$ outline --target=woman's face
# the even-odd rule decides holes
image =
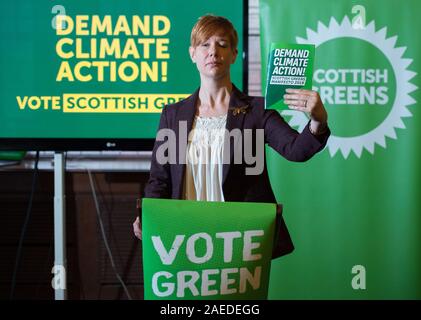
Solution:
[[[237,50],[232,48],[229,41],[229,38],[221,34],[216,34],[200,44],[196,47],[190,47],[189,50],[192,61],[196,64],[199,71],[202,76],[216,80],[223,78],[229,75],[230,69],[230,65],[234,63],[237,55]]]

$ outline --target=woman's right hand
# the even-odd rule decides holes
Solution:
[[[140,240],[142,240],[142,234],[140,221],[139,217],[137,217],[133,224],[133,231],[136,237]]]

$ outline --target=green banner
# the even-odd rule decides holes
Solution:
[[[144,285],[144,297],[149,300],[166,299],[267,299],[276,212],[276,204],[221,202],[209,202],[178,200],[152,199],[144,198],[142,205],[142,238]]]
[[[161,110],[165,104],[173,103],[185,98],[200,86],[200,80],[196,65],[192,63],[188,52],[191,31],[200,16],[210,13],[224,16],[231,20],[239,35],[239,57],[232,67],[232,78],[237,87],[242,87],[243,73],[242,67],[243,45],[243,0],[227,1],[222,0],[206,1],[182,0],[130,0],[106,1],[63,0],[58,3],[47,0],[0,1],[0,97],[0,138],[155,138]]]
[[[271,182],[279,202],[284,204],[284,211],[296,249],[294,253],[273,263],[268,298],[276,299],[421,299],[421,293],[421,181],[421,128],[419,124],[419,80],[421,49],[419,40],[421,2],[414,0],[400,1],[394,0],[330,1],[260,0],[262,79],[264,79],[270,42],[314,44],[316,48],[313,81],[313,89],[318,91],[327,109],[332,133],[325,150],[306,163],[290,163],[271,150],[267,150]],[[301,112],[286,110],[281,113],[291,126],[301,131],[309,119]]]

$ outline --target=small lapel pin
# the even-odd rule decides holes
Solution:
[[[237,107],[232,107],[228,109],[233,110],[232,113],[233,111],[233,116],[235,116],[241,113],[244,114],[246,114],[248,110],[249,106],[248,105]]]

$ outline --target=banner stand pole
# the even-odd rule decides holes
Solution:
[[[52,285],[55,291],[55,300],[67,300],[67,287],[66,270],[67,266],[66,251],[66,233],[65,222],[66,218],[65,209],[65,190],[64,177],[65,167],[64,152],[55,152],[54,157],[54,257],[54,267],[52,273],[55,275],[52,281]]]

